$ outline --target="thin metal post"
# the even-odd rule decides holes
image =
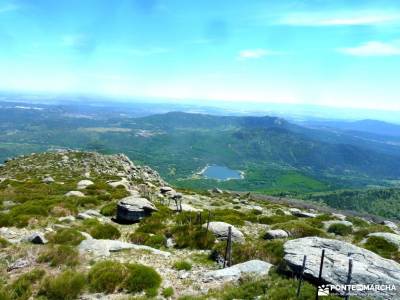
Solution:
[[[305,267],[307,256],[305,255],[304,254],[302,267],[299,278],[299,282],[297,292],[297,299],[300,295],[301,287],[303,279],[303,275],[304,273]]]
[[[231,239],[232,229],[230,225],[228,228],[228,234],[226,246],[224,258],[224,262],[223,267],[225,268],[226,266],[230,267],[231,265]]]
[[[209,227],[209,226],[211,218],[211,211],[208,211],[208,215],[207,224],[206,230],[208,233]]]
[[[318,287],[321,283],[323,267],[325,254],[325,249],[323,249],[322,252],[320,265],[318,281],[317,286],[316,298],[317,300],[319,299],[318,292]]]
[[[349,260],[349,266],[347,279],[346,286],[350,285],[352,274],[353,265],[353,261],[350,257]],[[349,290],[347,286],[346,288],[345,300],[348,300],[349,298]]]

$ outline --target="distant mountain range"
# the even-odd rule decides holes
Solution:
[[[398,125],[374,121],[352,122],[326,122],[295,124],[279,117],[226,116],[173,112],[149,115],[152,107],[107,105],[89,106],[76,104],[64,105],[28,105],[8,103],[0,103],[0,160],[13,155],[64,147],[112,153],[124,152],[132,159],[155,168],[169,181],[177,186],[202,189],[216,186],[233,190],[250,190],[264,192],[300,192],[332,190],[339,188],[374,186],[394,186],[400,178],[400,137],[393,135]],[[202,178],[195,174],[209,164],[225,166],[245,173],[244,180],[218,181]],[[370,124],[362,128],[361,123]],[[391,127],[391,131],[382,129]]]

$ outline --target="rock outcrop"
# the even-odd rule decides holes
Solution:
[[[378,237],[382,238],[391,243],[395,245],[399,248],[400,248],[400,235],[386,232],[377,232],[375,233],[371,233],[367,235],[368,239],[370,237]]]
[[[89,185],[90,186],[94,184],[91,180],[82,180],[78,182],[77,187],[78,190],[86,189]]]
[[[82,192],[78,191],[70,191],[66,193],[65,196],[68,197],[85,197],[85,196]]]
[[[304,255],[308,255],[304,273],[306,277],[316,281],[318,279],[322,248],[325,249],[325,258],[322,275],[322,279],[325,284],[340,285],[346,284],[348,271],[349,258],[353,259],[353,268],[351,284],[370,285],[383,285],[396,286],[398,290],[386,290],[382,291],[370,290],[361,290],[353,291],[357,296],[364,297],[369,297],[375,299],[400,299],[400,265],[394,261],[385,259],[374,253],[351,244],[337,240],[326,239],[317,237],[307,237],[288,241],[284,245],[284,260],[293,271],[298,272],[301,268]]]
[[[125,198],[124,198],[118,202],[117,207],[117,221],[123,223],[135,223],[148,216],[153,212],[158,210],[150,201],[145,198],[138,197],[134,196],[130,196]]]
[[[268,230],[264,236],[264,238],[269,240],[270,239],[279,239],[286,238],[290,235],[287,232],[281,229],[277,229],[275,230]]]

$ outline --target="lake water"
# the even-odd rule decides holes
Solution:
[[[234,170],[231,169],[223,166],[213,165],[209,165],[211,166],[207,166],[204,171],[203,169],[202,175],[206,178],[211,179],[221,180],[238,179],[242,179],[242,177],[240,171]]]

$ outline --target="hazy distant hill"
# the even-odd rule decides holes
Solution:
[[[198,188],[208,188],[216,186],[234,190],[254,190],[263,192],[284,191],[301,192],[329,190],[346,187],[362,187],[368,185],[389,185],[388,180],[396,180],[400,178],[400,146],[395,143],[389,143],[385,136],[375,135],[374,139],[364,137],[359,134],[323,128],[313,128],[296,125],[278,117],[254,117],[222,116],[173,112],[138,118],[133,117],[134,112],[127,114],[121,113],[121,108],[113,108],[108,115],[109,107],[84,108],[86,107],[42,106],[38,109],[17,107],[9,104],[7,108],[0,108],[0,159],[23,153],[43,151],[49,148],[67,147],[111,153],[124,152],[132,159],[155,168],[169,181],[181,187]],[[246,172],[243,180],[218,181],[201,178],[195,174],[209,164],[215,164]]]

